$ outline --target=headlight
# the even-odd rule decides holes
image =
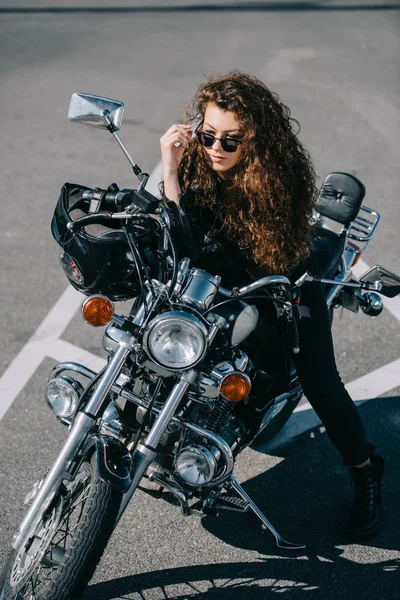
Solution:
[[[73,415],[77,407],[79,399],[83,391],[83,387],[80,383],[68,376],[61,376],[50,380],[47,384],[45,390],[45,397],[50,407],[59,418],[68,418]]]
[[[63,252],[60,257],[60,263],[67,277],[71,280],[77,284],[82,285],[84,282],[84,278],[75,260],[67,253]]]
[[[148,354],[155,362],[164,367],[176,370],[187,369],[193,366],[201,360],[206,350],[206,343],[207,329],[197,318],[185,312],[173,311],[158,316],[150,322],[148,329],[143,340],[144,346]]]
[[[175,462],[175,471],[177,475],[190,485],[195,486],[205,485],[212,480],[216,471],[217,462],[215,457],[211,451],[204,447],[192,445],[185,448],[177,454]]]

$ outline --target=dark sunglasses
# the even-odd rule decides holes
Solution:
[[[242,141],[234,139],[235,138],[225,137],[219,138],[209,133],[206,133],[202,131],[195,131],[200,144],[207,148],[208,147],[212,147],[216,140],[219,140],[222,148],[225,152],[231,153],[235,152]]]

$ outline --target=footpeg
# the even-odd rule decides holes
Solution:
[[[244,500],[240,497],[227,495],[222,495],[215,501],[214,506],[217,510],[228,510],[242,512],[247,512],[249,508],[249,504]]]

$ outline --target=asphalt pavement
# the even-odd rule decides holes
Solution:
[[[363,258],[369,265],[380,264],[399,273],[399,201],[400,67],[400,3],[364,1],[253,3],[221,2],[129,2],[44,2],[0,0],[0,103],[2,119],[0,138],[1,317],[0,377],[20,353],[68,285],[58,263],[48,225],[61,187],[65,181],[103,187],[115,180],[122,188],[134,185],[129,167],[112,138],[106,133],[67,122],[70,95],[77,90],[116,98],[126,103],[121,137],[142,169],[152,171],[160,161],[159,138],[179,116],[205,74],[239,69],[255,74],[277,92],[301,124],[301,138],[314,158],[320,183],[330,171],[346,171],[359,177],[368,189],[364,203],[381,214],[381,223]],[[175,508],[138,492],[115,532],[85,596],[88,600],[205,598],[210,599],[273,598],[278,592],[289,598],[399,600],[400,521],[397,508],[400,489],[399,412],[400,388],[395,386],[380,397],[366,397],[359,409],[372,440],[387,459],[385,482],[385,528],[373,541],[360,545],[347,543],[341,523],[351,500],[350,480],[323,428],[318,425],[261,451],[247,449],[237,463],[237,478],[279,530],[290,540],[306,542],[306,552],[290,555],[276,548],[272,537],[245,517],[227,513],[217,519],[183,518]],[[50,349],[0,422],[0,565],[4,562],[12,533],[22,515],[22,498],[53,460],[66,433],[45,407],[43,385],[54,362]],[[351,382],[400,358],[400,321],[387,310],[376,320],[361,314],[336,314],[333,328],[338,366],[345,383]],[[62,340],[96,355],[101,355],[101,332],[86,327],[77,313],[61,334]]]

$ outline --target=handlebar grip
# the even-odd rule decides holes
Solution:
[[[91,201],[96,200],[95,210],[91,210],[91,212],[108,210],[114,212],[121,212],[134,202],[134,190],[128,189],[121,190],[117,189],[113,189],[103,190],[99,188],[95,188],[97,189],[84,191],[83,196],[86,199]]]
[[[292,318],[286,318],[288,339],[291,350],[293,354],[298,354],[300,350],[299,341],[299,336],[297,322],[295,316],[290,317]]]
[[[104,208],[112,211],[113,212],[122,212],[129,206],[133,204],[141,211],[147,214],[155,214],[159,206],[159,200],[145,189],[137,190],[127,189],[119,190],[115,192],[109,190],[105,191],[106,190],[95,189],[97,190],[88,190],[83,193],[83,197],[90,200],[95,199],[98,201],[100,208]]]
[[[105,193],[102,199],[102,204],[104,208],[110,210],[114,212],[119,212],[125,210],[133,201],[133,190],[122,190],[117,192],[111,192],[109,191]]]

